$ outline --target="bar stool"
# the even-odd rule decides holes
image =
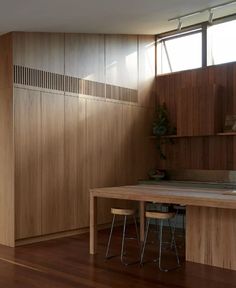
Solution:
[[[175,212],[166,212],[150,211],[146,211],[145,215],[147,219],[147,224],[143,246],[141,254],[140,265],[143,265],[143,261],[146,244],[148,236],[149,228],[151,219],[159,220],[160,221],[159,228],[159,253],[158,262],[160,271],[167,272],[180,266],[179,258],[178,255],[177,248],[174,236],[174,230],[171,225],[170,223],[170,219],[174,218],[176,214]],[[162,254],[163,234],[163,224],[164,220],[168,220],[170,229],[171,231],[171,237],[170,248],[173,245],[175,252],[176,257],[177,265],[176,267],[170,269],[166,269],[162,268]]]
[[[125,240],[128,239],[137,239],[138,245],[139,248],[140,246],[140,244],[138,230],[136,218],[135,216],[136,212],[134,209],[127,209],[115,208],[111,208],[111,214],[113,214],[113,218],[111,228],[107,246],[106,253],[106,259],[109,259],[114,257],[116,256],[109,256],[109,253],[111,242],[113,232],[115,221],[116,216],[123,216],[124,218],[123,230],[122,237],[122,241],[120,257],[122,264],[126,265],[126,266],[131,264],[138,263],[138,261],[129,263],[124,261],[125,251]],[[129,217],[129,216],[133,217],[134,222],[135,226],[136,233],[136,237],[132,238],[130,237],[126,237],[126,233],[127,217]]]

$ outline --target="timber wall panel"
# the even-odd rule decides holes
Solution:
[[[71,217],[71,213],[74,209],[73,206],[75,202],[65,192],[65,188],[64,173],[65,169],[64,164],[64,96],[51,93],[42,93],[42,230],[44,234],[67,230],[68,228],[67,223]],[[69,224],[73,227],[73,221]],[[69,206],[67,201],[71,201]]]
[[[37,91],[15,88],[14,91],[14,122],[15,138],[14,142],[15,150],[15,200],[17,204],[15,208],[16,210],[16,239],[39,235],[42,235],[41,224],[41,200],[42,202],[41,193],[42,159],[41,148],[41,96],[39,91]]]
[[[151,125],[155,100],[153,96],[154,70],[154,36],[72,34],[42,33],[14,33],[14,73],[15,87],[40,94],[41,104],[40,108],[41,134],[41,191],[42,203],[41,208],[42,222],[41,235],[89,227],[89,189],[94,187],[113,186],[137,183],[137,179],[146,178],[149,170],[155,166],[155,145],[150,141]],[[133,204],[111,200],[101,200],[99,204],[99,223],[107,223],[111,220],[110,210],[111,206],[122,206],[126,207]],[[36,222],[31,229],[20,230],[18,238],[37,236],[38,232]],[[16,164],[16,175],[22,175],[23,165]],[[24,218],[30,219],[26,211],[27,216],[19,212],[19,223],[24,223]],[[16,102],[17,107],[23,105],[26,95]],[[31,159],[26,157],[24,167],[29,167]],[[36,198],[31,197],[32,207],[37,207]],[[27,124],[25,134],[29,133],[32,124]],[[22,187],[29,187],[29,182],[23,180]],[[20,113],[21,121],[29,116]],[[20,126],[18,125],[15,133],[20,133]],[[34,167],[32,176],[38,173]],[[26,188],[25,198],[30,189]],[[29,141],[21,138],[19,141]],[[140,53],[147,56],[142,58]],[[54,48],[56,52],[52,55]]]
[[[12,34],[7,34],[0,37],[0,136],[0,196],[1,199],[0,204],[0,243],[5,245],[14,246],[15,231],[14,233],[15,226],[14,203],[14,163],[13,130],[13,68],[12,45]]]
[[[128,88],[133,89],[137,89],[138,77],[138,36],[132,35],[105,35],[105,58],[106,68],[105,66],[106,72],[106,83],[109,84]]]
[[[197,87],[212,86],[216,85],[222,89],[221,98],[221,115],[217,112],[219,116],[220,120],[219,126],[223,129],[225,116],[229,114],[236,114],[236,84],[235,75],[236,67],[236,63],[228,63],[222,65],[212,66],[204,68],[180,72],[156,77],[157,85],[157,99],[158,103],[166,103],[170,116],[171,123],[177,127],[178,90],[187,89],[193,90]],[[173,139],[175,144],[166,143],[163,148],[166,154],[167,160],[158,159],[158,167],[164,169],[196,169],[231,170],[235,169],[236,165],[235,153],[236,149],[235,142],[236,136],[213,136],[186,137]],[[182,112],[183,122],[187,116]],[[192,129],[193,122],[189,121],[190,129]],[[206,106],[210,105],[209,101],[206,101]],[[181,103],[183,109],[185,103]]]
[[[14,65],[17,65],[49,72],[61,74],[64,74],[64,33],[44,33],[16,32],[18,33],[13,33],[14,37],[14,45],[13,49]]]
[[[217,266],[222,268],[236,270],[236,247],[235,243],[236,225],[235,223],[236,211],[231,209],[224,209],[200,207],[195,207],[191,206],[187,208],[187,230],[186,241],[187,245],[186,250],[186,260],[189,261],[205,264],[213,266]]]
[[[156,102],[156,92],[155,69],[155,36],[151,35],[139,35],[138,38],[138,103],[143,106],[154,107]]]

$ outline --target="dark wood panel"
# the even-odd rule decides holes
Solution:
[[[177,136],[194,136],[215,135],[222,131],[223,118],[222,115],[222,104],[223,92],[221,88],[215,85],[203,85],[196,87],[188,87],[177,90]]]
[[[42,177],[41,157],[41,99],[39,91],[25,90],[26,89],[15,88],[14,93],[14,119],[15,169],[15,193],[16,233],[16,239],[20,239],[39,235],[42,233],[41,228],[41,175]]]
[[[170,115],[170,119],[173,125],[177,126],[178,91],[182,90],[193,90],[197,87],[208,85],[208,86],[219,86],[222,92],[218,94],[223,98],[220,100],[221,106],[221,113],[218,111],[216,115],[219,127],[223,128],[225,116],[229,114],[236,114],[236,79],[235,81],[236,62],[226,64],[208,67],[194,70],[179,72],[167,75],[157,76],[157,99],[158,103],[166,103]],[[182,168],[189,169],[225,169],[230,170],[236,168],[236,160],[234,156],[234,152],[236,148],[235,144],[235,140],[233,136],[209,136],[205,137],[176,138],[173,145],[168,143],[163,146],[166,154],[167,160],[165,161],[158,159],[158,166],[163,169],[168,168],[178,169]],[[182,110],[180,114],[182,124],[185,123],[186,129],[193,129],[192,121],[198,121],[198,117],[203,117],[199,114],[194,116],[191,109],[204,109],[197,105],[193,105],[190,110],[187,106],[187,95],[180,105]],[[187,121],[186,117],[186,113],[182,113],[184,109],[189,109],[189,114],[192,113],[194,119]],[[209,108],[212,104],[209,96],[205,102],[205,107]],[[192,134],[199,133],[200,125],[196,130],[192,130]],[[212,125],[212,131],[214,124],[210,122],[209,118],[207,125]],[[201,127],[205,128],[202,122]],[[214,131],[217,132],[219,128]]]

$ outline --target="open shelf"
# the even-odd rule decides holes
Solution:
[[[162,138],[177,138],[182,136],[174,135],[166,135],[164,136],[159,137]],[[155,139],[158,137],[153,135],[151,136],[150,137],[150,138]]]
[[[218,136],[236,136],[236,132],[220,132],[222,133],[217,133]]]
[[[236,136],[236,132],[222,132],[218,133],[214,135],[194,135],[190,136],[189,134],[189,136],[171,135],[161,136],[161,138],[182,138],[197,137],[204,137],[219,136]],[[151,139],[155,139],[158,137],[151,135],[153,136],[150,136]]]

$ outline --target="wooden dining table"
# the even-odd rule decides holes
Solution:
[[[196,262],[229,269],[236,270],[236,194],[233,189],[213,187],[209,188],[194,186],[169,185],[168,184],[148,185],[139,185],[101,188],[90,189],[90,254],[96,254],[97,250],[97,198],[104,198],[130,200],[139,202],[140,232],[140,238],[142,242],[144,238],[145,222],[145,203],[150,202],[159,203],[178,204],[186,206],[186,261]]]

